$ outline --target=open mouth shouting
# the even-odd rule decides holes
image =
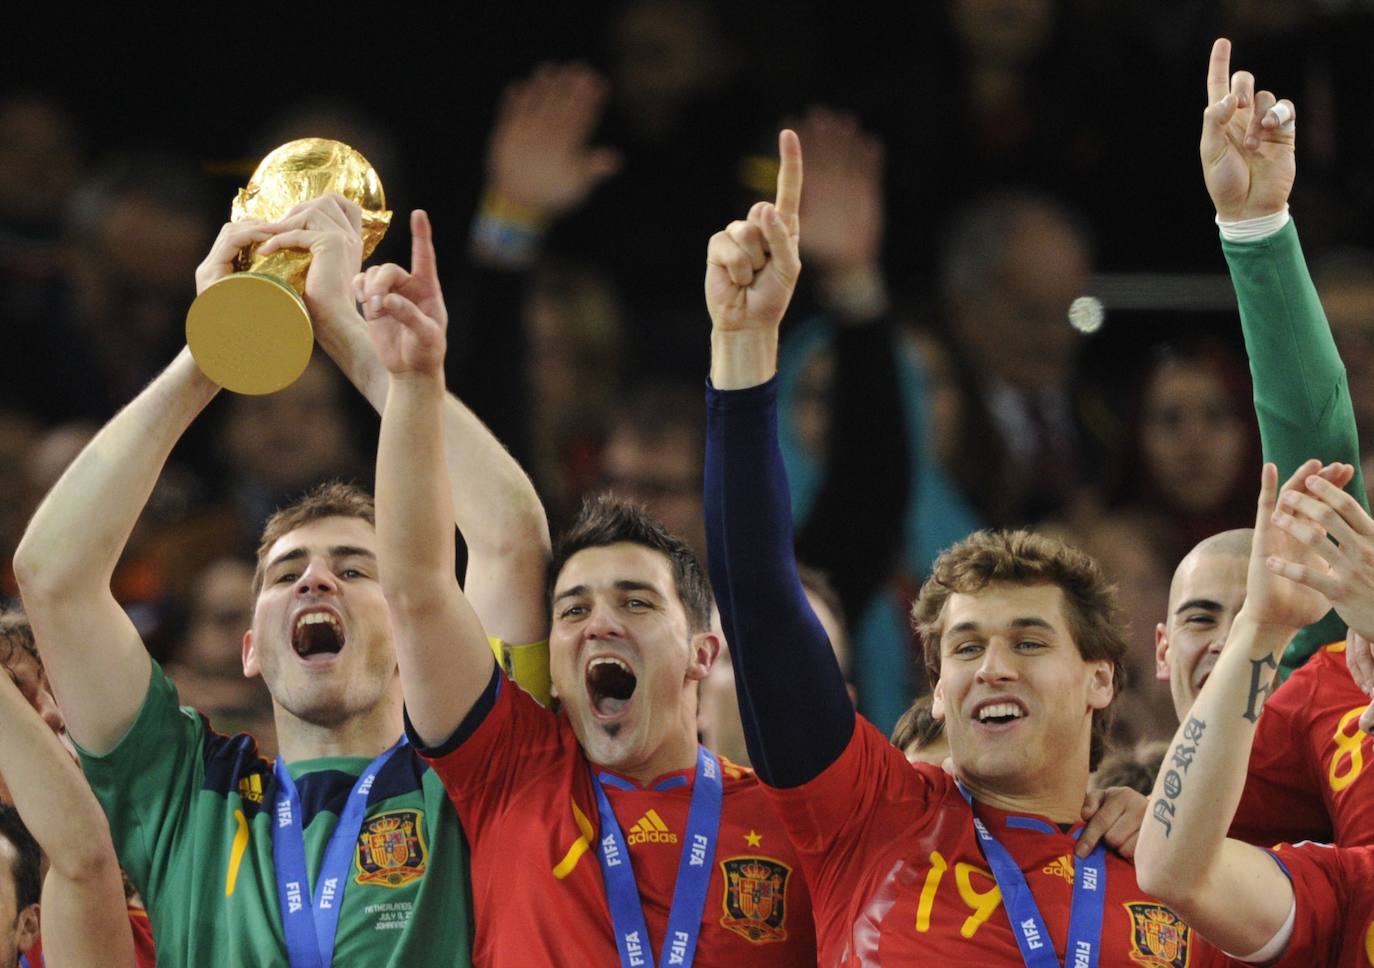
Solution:
[[[587,664],[584,676],[590,707],[595,718],[604,723],[616,722],[625,715],[637,686],[637,677],[628,663],[616,656],[600,655],[592,658]]]
[[[297,613],[292,627],[291,642],[295,654],[307,663],[327,661],[341,651],[346,639],[342,621],[333,610],[325,608],[310,608]]]
[[[987,729],[1000,732],[1013,728],[1028,715],[1028,709],[1018,700],[1007,698],[999,698],[981,702],[973,708],[973,718],[979,725]]]

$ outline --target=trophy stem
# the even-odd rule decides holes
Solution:
[[[287,284],[297,292],[303,292],[312,255],[309,251],[296,249],[282,249],[262,257],[254,251],[248,272],[272,277]]]

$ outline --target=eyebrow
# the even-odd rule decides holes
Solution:
[[[654,584],[630,579],[621,579],[614,582],[612,587],[619,591],[647,591],[659,596],[663,594]],[[583,583],[556,593],[553,600],[556,603],[564,599],[586,595],[589,591],[589,587]]]
[[[359,557],[375,560],[377,556],[371,550],[357,546],[345,545],[329,547],[329,557],[336,558]],[[298,547],[283,553],[268,563],[264,571],[269,571],[283,563],[305,559],[308,555],[307,549]]]
[[[1175,615],[1180,614],[1190,609],[1200,609],[1212,612],[1220,612],[1224,608],[1222,604],[1213,600],[1202,598],[1194,598],[1183,602],[1175,611]]]
[[[1053,626],[1047,621],[1037,617],[1022,617],[1011,620],[1007,627],[1015,629],[1030,628],[1037,628],[1054,631]],[[981,631],[979,624],[970,620],[953,626],[945,634],[951,634]]]

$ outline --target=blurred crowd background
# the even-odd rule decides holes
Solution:
[[[803,562],[819,570],[812,591],[849,625],[847,660],[861,708],[886,730],[925,684],[904,613],[936,552],[976,527],[1029,523],[1068,537],[1096,555],[1119,585],[1135,648],[1120,732],[1129,741],[1169,737],[1174,720],[1167,686],[1155,680],[1154,636],[1174,563],[1201,536],[1250,523],[1259,447],[1239,326],[1196,156],[1207,53],[1216,35],[1234,40],[1235,64],[1298,107],[1299,176],[1292,209],[1348,369],[1361,430],[1374,433],[1374,161],[1374,6],[1355,0],[1235,0],[1109,4],[1084,0],[947,0],[903,5],[636,0],[620,3],[466,5],[424,18],[404,8],[225,10],[142,27],[124,20],[24,26],[7,52],[0,109],[0,322],[6,361],[0,403],[0,595],[15,593],[7,562],[35,504],[93,432],[175,355],[194,288],[193,271],[258,160],[274,146],[300,136],[336,137],[359,148],[379,171],[397,218],[373,261],[407,261],[409,209],[431,212],[451,316],[449,386],[486,420],[535,478],[556,530],[586,493],[608,486],[640,501],[701,547],[702,380],[708,351],[700,280],[707,237],[771,192],[778,126],[797,126],[807,155],[802,290],[788,317],[782,354],[783,435]],[[184,692],[222,730],[271,732],[266,690],[240,676],[240,640],[251,619],[252,553],[260,523],[277,504],[329,475],[370,483],[377,419],[321,353],[298,384],[271,397],[219,397],[173,457],[115,579],[117,593]],[[1102,327],[1087,335],[1069,325],[1069,304],[1087,294],[1106,307]]]

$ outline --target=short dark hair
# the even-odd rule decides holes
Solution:
[[[26,653],[41,669],[42,665],[31,626],[22,611],[15,609],[7,609],[0,613],[0,666],[8,667],[12,663],[18,652]]]
[[[0,803],[0,836],[12,844],[16,852],[16,857],[12,871],[18,910],[21,911],[40,900],[42,883],[41,874],[42,851],[25,825],[17,810],[8,804]]]
[[[329,481],[315,487],[293,503],[279,509],[269,517],[262,530],[252,585],[252,598],[256,600],[262,588],[265,575],[266,556],[274,544],[284,535],[317,520],[329,517],[358,517],[375,527],[375,505],[372,495],[359,486],[338,481]]]
[[[551,608],[558,575],[571,557],[582,550],[622,543],[637,544],[661,553],[669,560],[677,593],[686,614],[689,633],[695,634],[710,629],[713,599],[711,590],[699,560],[686,542],[670,533],[642,507],[603,493],[586,498],[577,517],[561,536],[555,548],[548,573],[547,596]]]
[[[930,684],[939,681],[945,606],[953,593],[974,594],[993,584],[1057,586],[1063,594],[1069,630],[1084,661],[1109,660],[1113,668],[1113,703],[1125,684],[1124,658],[1128,647],[1118,619],[1115,590],[1091,556],[1056,539],[1024,530],[985,530],[974,533],[939,555],[911,610],[912,624],[922,639],[924,658]],[[1093,712],[1090,769],[1096,769],[1104,753],[1114,710],[1110,706]]]

